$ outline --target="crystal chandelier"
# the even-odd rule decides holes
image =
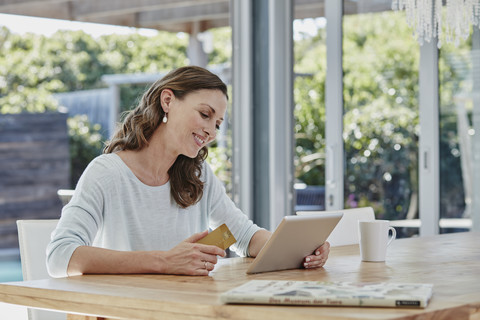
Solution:
[[[470,33],[470,26],[472,25],[480,28],[480,0],[444,0],[446,9],[442,15],[442,0],[392,0],[392,10],[405,10],[408,26],[413,29],[414,36],[416,36],[421,46],[425,41],[430,42],[433,37],[438,39],[437,45],[440,49],[444,40],[448,43],[454,42],[457,47],[461,39],[467,39]]]

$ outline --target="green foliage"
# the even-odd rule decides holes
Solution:
[[[232,154],[233,150],[232,143],[232,134],[229,120],[232,116],[232,104],[228,102],[225,120],[221,125],[221,129],[217,131],[217,138],[209,146],[209,152],[207,160],[215,174],[224,185],[228,195],[233,198],[232,165]],[[232,97],[232,87],[228,85],[228,96]],[[223,130],[226,132],[221,132]]]
[[[401,219],[405,217],[409,209],[411,194],[418,192],[417,176],[418,134],[418,78],[419,50],[417,44],[405,22],[405,16],[396,12],[385,12],[370,14],[362,14],[345,17],[344,60],[344,134],[346,166],[345,191],[347,206],[354,201],[365,202],[377,208],[377,216],[386,219]]]
[[[143,95],[148,88],[150,84],[139,84],[137,85],[134,84],[130,85],[120,85],[120,113],[134,109],[139,103]]]
[[[344,133],[347,166],[346,179],[347,196],[352,195],[360,199],[368,199],[372,203],[382,203],[385,214],[382,218],[396,219],[400,216],[404,217],[408,211],[411,193],[416,181],[411,179],[412,175],[416,178],[418,146],[417,148],[418,115],[416,111],[403,106],[393,106],[384,100],[377,99],[369,105],[346,112],[344,120],[345,124]]]
[[[26,88],[18,85],[17,90],[10,92],[3,96],[0,96],[0,114],[16,114],[24,112],[33,113],[39,113],[57,110],[58,106],[58,103],[49,92],[41,88],[37,89],[31,88]]]
[[[310,185],[324,185],[324,178],[325,156],[324,150],[325,142],[325,108],[323,106],[324,97],[323,92],[318,93],[319,81],[323,85],[323,81],[319,80],[318,73],[311,77],[297,77],[295,81],[295,87],[294,94],[296,103],[294,112],[295,118],[295,125],[294,129],[296,142],[294,163],[296,171],[295,174],[298,179]]]
[[[78,180],[90,161],[92,160],[97,156],[101,154],[103,147],[100,124],[91,125],[86,115],[77,115],[67,119],[69,137],[71,169],[71,186],[74,188]]]
[[[405,22],[405,16],[397,11],[369,14],[349,15],[344,17],[343,62],[344,103],[345,181],[346,206],[371,205],[380,217],[402,219],[407,212],[411,195],[418,192],[418,84],[419,48]],[[94,38],[80,31],[60,31],[48,38],[32,34],[16,35],[3,26],[0,30],[0,113],[40,112],[57,109],[57,104],[49,94],[54,93],[104,87],[100,77],[105,74],[147,72],[152,74],[188,64],[186,53],[188,37],[165,32],[149,37],[138,35],[111,35]],[[325,91],[326,63],[325,28],[320,28],[316,36],[306,36],[295,42],[294,66],[297,76],[294,81],[295,117],[294,131],[296,140],[295,157],[296,178],[310,185],[325,185]],[[441,177],[442,203],[462,203],[461,172],[455,108],[455,98],[458,92],[467,92],[465,70],[471,68],[469,54],[471,46],[471,40],[456,48],[446,45],[440,50],[441,109],[441,123],[440,146],[442,171],[455,172]],[[72,184],[90,160],[101,152],[102,144],[97,128],[89,124],[86,118],[69,119],[72,160]],[[215,144],[209,148],[209,161],[216,173],[226,185],[227,191],[231,190],[231,141],[228,139],[226,149]],[[214,47],[208,58],[211,64],[229,63],[231,58],[231,28],[211,29]],[[145,85],[121,86],[121,110],[128,110],[135,106],[145,90]],[[453,213],[442,212],[442,216],[449,216]]]
[[[185,65],[188,61],[186,55],[187,39],[165,32],[158,32],[156,36],[148,37],[137,34],[123,35],[106,35],[95,39],[91,36],[81,31],[58,31],[50,37],[32,34],[20,35],[10,33],[7,28],[2,28],[0,34],[0,97],[10,92],[15,92],[18,85],[27,88],[42,88],[51,93],[72,91],[105,87],[100,76],[107,74],[148,72],[154,73]]]
[[[295,103],[294,112],[294,131],[296,143],[294,163],[295,169],[295,177],[308,185],[324,185],[325,181],[325,153],[324,149],[325,143],[325,92],[326,60],[318,57],[326,57],[325,36],[325,29],[319,29],[316,37],[306,37],[302,40],[296,42],[294,47],[295,65],[295,72],[297,75],[294,82],[294,99]]]
[[[410,207],[410,198],[418,192],[418,135],[419,131],[418,94],[419,47],[405,21],[405,15],[398,11],[344,16],[343,33],[344,109],[345,187],[346,207],[359,206],[373,206],[379,217],[390,219],[403,219]],[[296,141],[295,158],[296,178],[310,185],[324,185],[325,159],[325,87],[326,63],[325,30],[320,29],[317,36],[304,38],[295,42],[295,73],[304,75],[296,77],[294,90],[295,104],[295,133]],[[441,86],[440,91],[441,110],[440,133],[441,172],[450,173],[441,175],[442,216],[455,216],[453,212],[447,213],[444,208],[451,207],[452,202],[461,211],[464,202],[456,121],[455,96],[460,92],[470,92],[465,88],[467,71],[471,69],[470,60],[471,40],[456,48],[446,45],[442,47],[439,62]]]
[[[229,27],[220,28],[212,29],[209,31],[212,35],[213,41],[213,48],[212,52],[208,54],[209,64],[214,65],[219,65],[229,63],[231,60],[232,55],[231,36],[231,28]]]
[[[151,38],[137,34],[125,35],[109,35],[95,38],[81,31],[58,31],[50,37],[32,34],[19,35],[12,33],[4,26],[0,30],[0,113],[42,112],[58,109],[58,104],[51,94],[55,93],[100,88],[105,86],[100,77],[105,74],[149,72],[153,73],[160,72],[184,65],[188,62],[186,55],[187,39],[171,33],[161,32]],[[102,145],[98,127],[90,125],[86,117],[77,117],[68,120],[71,150],[72,172],[72,187],[75,183],[88,162],[101,153]],[[121,87],[122,105],[129,110],[135,103],[140,91],[145,90],[145,86]]]
[[[418,73],[419,51],[417,45],[404,21],[404,16],[389,12],[384,13],[351,15],[344,17],[343,61],[344,77],[344,114],[345,181],[346,206],[369,205],[375,207],[377,215],[387,218],[401,218],[407,213],[411,193],[416,191],[417,186],[418,94]],[[325,89],[326,63],[325,30],[321,29],[316,37],[306,38],[295,43],[295,72],[300,73],[313,73],[310,77],[297,77],[295,81],[295,114],[296,154],[295,163],[297,179],[312,185],[325,185]]]
[[[159,31],[157,35],[152,37],[141,36],[137,34],[129,35],[113,35],[103,36],[98,39],[98,44],[102,51],[98,58],[103,64],[111,66],[115,71],[109,73],[136,73],[140,72],[151,73],[155,73],[186,65],[188,61],[186,54],[188,42],[188,37],[181,37],[167,32]]]
[[[232,196],[232,188],[233,186],[231,177],[232,167],[231,159],[232,153],[232,147],[224,147],[210,146],[207,160],[215,174],[224,185],[227,193]]]

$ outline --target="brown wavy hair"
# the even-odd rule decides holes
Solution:
[[[107,142],[103,152],[110,153],[126,150],[140,150],[147,146],[155,130],[162,124],[162,120],[165,114],[161,106],[160,93],[165,89],[171,89],[177,99],[181,100],[188,94],[202,89],[215,90],[220,90],[228,99],[227,86],[218,76],[203,68],[195,66],[188,66],[173,70],[161,79],[157,81],[144,93],[140,102],[134,109],[128,112],[124,120],[116,130],[111,140]],[[200,179],[202,165],[208,154],[208,150],[205,145],[194,159],[183,155],[179,155],[169,171],[171,190],[171,195],[180,207],[185,208],[198,202],[203,195],[203,183]]]

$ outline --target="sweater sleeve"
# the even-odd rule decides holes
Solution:
[[[234,203],[228,196],[222,183],[215,175],[209,165],[205,162],[204,169],[206,179],[205,186],[207,194],[207,198],[209,218],[209,224],[210,228],[214,229],[225,223],[232,233],[237,241],[231,248],[240,256],[249,256],[248,248],[252,237],[256,232],[262,229],[251,221]]]
[[[62,210],[62,214],[57,227],[52,233],[50,242],[47,247],[47,269],[51,277],[64,277],[68,276],[67,271],[69,262],[73,253],[79,246],[92,245],[98,229],[102,222],[102,216],[104,200],[104,191],[100,184],[100,177],[102,168],[92,162],[87,168],[78,183],[77,187],[71,200]]]

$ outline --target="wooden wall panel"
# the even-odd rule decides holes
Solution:
[[[41,219],[56,218],[60,216],[62,204],[57,195],[57,189],[70,189],[70,168],[68,136],[66,120],[68,114],[54,113],[46,113],[42,114],[30,114],[0,115],[0,248],[18,248],[16,220],[21,219]]]

